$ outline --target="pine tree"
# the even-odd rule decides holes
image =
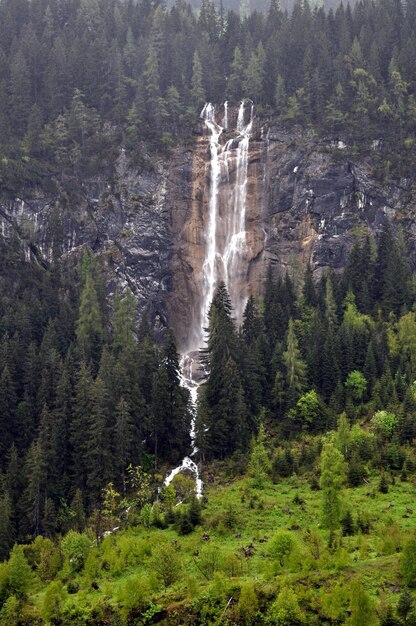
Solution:
[[[117,469],[121,476],[122,491],[124,498],[126,494],[126,470],[128,466],[132,461],[132,450],[134,443],[134,427],[128,404],[122,396],[116,408],[116,417],[114,438],[115,440],[115,461]]]
[[[119,292],[116,292],[114,303],[113,332],[113,341],[112,343],[113,349],[117,354],[130,347],[131,343],[135,342],[136,303],[135,299],[131,291],[128,289],[125,295],[121,296]]]
[[[104,335],[103,322],[96,289],[94,283],[92,272],[88,270],[85,277],[83,289],[81,294],[78,320],[76,334],[81,359],[88,363],[97,364],[100,356]]]
[[[268,476],[271,466],[270,460],[269,460],[265,446],[265,434],[264,425],[261,423],[257,437],[253,438],[251,454],[248,466],[248,472],[252,479],[252,483],[254,487],[262,489]]]
[[[308,263],[305,273],[304,279],[304,283],[302,293],[305,305],[311,307],[315,307],[317,303],[317,297],[314,283],[313,278],[313,272],[310,263]]]
[[[71,454],[71,466],[74,484],[83,491],[86,489],[87,468],[85,455],[86,449],[86,443],[88,436],[88,431],[92,412],[93,394],[93,379],[89,367],[83,362],[82,362],[76,376],[73,419],[72,420],[70,432]]]
[[[287,348],[283,354],[283,358],[286,372],[286,380],[288,388],[287,392],[288,402],[288,406],[293,406],[300,396],[303,390],[305,385],[306,369],[306,365],[301,357],[297,338],[295,333],[293,320],[289,319],[289,324],[286,344]]]
[[[191,94],[192,101],[195,107],[197,108],[201,108],[206,99],[205,91],[203,85],[203,78],[201,61],[197,50],[195,50],[193,58],[192,69]]]
[[[30,532],[37,536],[41,533],[41,521],[46,499],[46,492],[47,470],[44,453],[40,439],[38,437],[31,445],[25,459],[24,472],[26,480],[26,487],[23,495],[24,501],[24,507],[28,520]]]
[[[12,444],[13,438],[13,425],[16,406],[16,399],[14,381],[12,380],[8,366],[6,365],[3,369],[0,378],[0,431],[1,435],[0,440],[0,459],[4,459],[6,453]]]
[[[333,443],[327,442],[324,445],[321,457],[321,469],[320,486],[322,490],[322,521],[325,528],[334,531],[339,527],[342,509],[342,496],[341,489],[346,477],[346,470],[344,458],[340,451],[335,447]]]
[[[13,519],[12,502],[9,494],[6,490],[0,497],[0,558],[2,561],[6,559],[14,542],[15,534],[15,530],[13,526]]]
[[[87,430],[85,437],[85,446],[84,451],[87,476],[87,490],[92,502],[96,503],[103,487],[110,481],[114,473],[114,466],[112,452],[112,447],[111,426],[109,410],[108,392],[104,382],[99,375],[92,386],[91,411],[89,415]]]
[[[81,533],[84,531],[86,522],[84,508],[83,500],[83,496],[81,490],[77,489],[72,500],[71,505],[71,509],[73,516],[71,523],[72,528],[79,533]]]
[[[242,88],[243,79],[244,73],[244,66],[242,54],[240,47],[236,46],[234,50],[230,76],[227,83],[227,95],[233,102],[237,102],[241,100],[243,95]]]

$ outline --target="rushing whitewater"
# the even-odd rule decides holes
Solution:
[[[223,279],[229,292],[237,323],[240,325],[248,294],[246,290],[248,266],[244,256],[246,241],[246,214],[249,144],[253,121],[253,108],[252,103],[247,107],[243,101],[240,105],[236,123],[235,136],[222,145],[221,136],[224,131],[229,131],[229,105],[225,101],[222,122],[223,126],[217,123],[215,107],[208,102],[200,114],[209,133],[210,158],[209,167],[208,214],[205,230],[205,250],[199,319],[193,320],[193,329],[197,340],[188,353],[181,357],[181,382],[190,392],[193,405],[193,411],[190,434],[192,451],[190,457],[185,457],[180,466],[174,469],[165,480],[165,485],[169,484],[177,474],[184,470],[191,470],[195,474],[197,498],[202,496],[202,483],[197,465],[192,458],[198,451],[195,443],[196,433],[195,426],[197,394],[200,383],[194,376],[198,368],[197,356],[205,341],[204,329],[208,327],[208,313],[218,283]]]

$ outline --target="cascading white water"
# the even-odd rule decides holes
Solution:
[[[237,323],[241,323],[243,311],[247,300],[246,285],[247,263],[244,259],[244,250],[246,243],[246,232],[245,228],[247,195],[249,143],[253,121],[253,106],[250,105],[249,120],[246,124],[246,107],[243,101],[239,107],[236,126],[237,136],[229,140],[222,148],[220,139],[223,129],[228,130],[228,102],[224,106],[223,128],[216,121],[215,107],[208,102],[200,114],[209,132],[210,157],[209,172],[208,217],[205,233],[205,256],[202,269],[203,273],[200,313],[199,318],[193,324],[197,340],[191,350],[181,358],[181,384],[190,391],[193,407],[190,435],[192,451],[190,457],[185,457],[180,466],[174,469],[165,480],[164,484],[168,485],[179,472],[189,470],[194,473],[196,481],[196,492],[198,499],[202,494],[202,483],[197,464],[191,459],[198,451],[195,443],[196,433],[195,424],[197,395],[200,382],[194,378],[194,371],[198,364],[194,356],[204,344],[204,330],[208,325],[208,312],[218,283],[223,279],[229,292]]]
[[[190,355],[186,354],[182,356],[180,363],[181,377],[181,384],[189,390],[192,403],[192,411],[190,435],[191,443],[191,457],[197,453],[198,449],[195,444],[196,432],[196,408],[198,387],[200,383],[193,378],[194,359]],[[202,493],[202,479],[201,481],[198,465],[188,455],[182,461],[181,465],[172,470],[165,480],[163,485],[169,485],[178,473],[182,471],[187,470],[191,471],[195,476],[196,488],[196,497],[201,499]]]
[[[226,132],[228,129],[228,101],[225,101],[224,104],[224,110],[223,127]]]
[[[218,279],[217,260],[218,251],[217,236],[218,207],[219,195],[219,186],[221,175],[221,170],[220,147],[219,139],[224,129],[215,122],[215,108],[210,102],[206,107],[204,121],[210,132],[210,182],[208,222],[207,226],[206,237],[207,246],[203,266],[203,279],[201,305],[201,318],[199,322],[200,333],[200,344],[197,348],[202,347],[204,328],[207,328],[209,308],[213,298]]]
[[[233,210],[227,212],[226,242],[223,254],[224,274],[224,280],[230,296],[237,322],[240,323],[247,300],[246,283],[246,273],[247,267],[243,257],[246,243],[246,209],[248,174],[248,156],[249,142],[253,120],[253,106],[251,105],[249,122],[245,125],[245,105],[241,103],[238,114],[237,123],[237,131],[240,135],[236,152],[235,182],[232,188],[232,204]],[[226,146],[227,154],[231,151],[228,141]],[[243,284],[243,291],[240,290]]]

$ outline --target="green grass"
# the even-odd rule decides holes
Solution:
[[[58,574],[64,584],[75,581],[79,586],[79,592],[66,596],[64,608],[67,612],[64,623],[84,624],[70,616],[75,614],[90,615],[90,624],[113,623],[93,617],[100,612],[109,614],[121,605],[120,595],[128,579],[133,578],[146,586],[148,600],[164,609],[157,624],[215,624],[220,617],[223,605],[230,593],[234,599],[220,623],[239,623],[238,602],[241,586],[249,582],[255,587],[261,611],[265,611],[282,586],[291,586],[296,592],[309,624],[325,624],[321,605],[323,597],[339,582],[346,589],[345,612],[348,607],[348,589],[352,578],[360,576],[366,589],[378,604],[382,594],[392,604],[397,603],[397,591],[402,588],[399,570],[399,554],[405,539],[415,527],[414,516],[410,510],[415,499],[415,484],[396,480],[386,495],[378,492],[379,475],[374,474],[364,486],[344,489],[344,502],[356,519],[358,512],[365,512],[371,520],[370,533],[343,537],[338,531],[332,548],[328,549],[329,534],[320,524],[321,492],[312,490],[306,480],[295,476],[275,484],[268,482],[262,490],[252,488],[248,478],[235,479],[225,485],[215,484],[206,486],[207,503],[202,513],[202,524],[189,535],[181,536],[171,527],[165,530],[136,526],[107,537],[100,546],[93,547],[82,572],[71,578],[62,571]],[[172,546],[181,568],[178,580],[164,588],[155,571],[155,561],[160,545]],[[270,544],[274,533],[288,530],[296,543],[293,552],[283,567],[270,555]],[[35,614],[41,609],[46,586],[40,584],[32,598]],[[125,624],[145,624],[142,607],[132,622],[125,618]]]

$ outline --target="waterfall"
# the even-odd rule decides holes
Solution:
[[[224,266],[224,281],[228,289],[237,322],[241,323],[244,310],[247,301],[246,282],[246,274],[247,268],[243,257],[246,244],[246,209],[248,174],[248,157],[249,141],[252,128],[253,116],[253,108],[251,104],[249,123],[245,125],[245,105],[241,103],[238,114],[237,123],[237,131],[240,135],[236,152],[236,178],[232,190],[232,211],[227,212],[226,242],[222,257]],[[226,148],[228,161],[230,149],[227,143]],[[242,283],[244,285],[243,292],[240,291]]]
[[[190,435],[191,441],[191,455],[184,458],[180,466],[174,469],[164,481],[167,486],[180,471],[189,470],[195,474],[197,498],[202,496],[202,483],[197,464],[191,459],[198,451],[195,444],[196,430],[195,425],[198,388],[201,383],[195,376],[198,369],[198,350],[204,346],[204,330],[208,325],[208,312],[218,283],[223,279],[229,292],[237,323],[240,324],[247,299],[247,262],[244,257],[246,242],[246,216],[249,144],[253,121],[253,104],[249,105],[247,118],[247,107],[243,101],[239,107],[235,131],[236,135],[222,146],[220,140],[223,130],[229,131],[228,102],[224,102],[224,114],[221,127],[216,121],[215,107],[210,103],[205,104],[200,116],[209,132],[210,163],[209,167],[208,212],[205,231],[205,255],[202,268],[203,277],[202,281],[199,319],[193,320],[193,328],[198,339],[190,351],[181,357],[181,384],[190,391],[193,406]]]

